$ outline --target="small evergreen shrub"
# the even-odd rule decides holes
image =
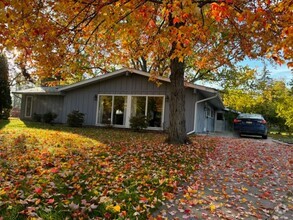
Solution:
[[[41,122],[42,120],[42,115],[40,114],[34,113],[33,116],[33,120],[37,122]]]
[[[67,124],[71,127],[81,127],[84,122],[84,113],[79,112],[78,110],[75,110],[73,111],[67,115]]]
[[[43,120],[45,123],[49,123],[49,124],[53,123],[53,121],[57,118],[57,114],[52,112],[48,112],[43,115]]]
[[[130,126],[133,130],[138,131],[142,130],[148,127],[148,122],[146,116],[142,115],[138,115],[140,116],[132,116],[130,119]]]
[[[4,108],[2,114],[0,115],[0,119],[8,120],[7,119],[11,116],[10,115],[11,108]]]

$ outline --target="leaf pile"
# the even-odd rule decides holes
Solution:
[[[202,139],[194,140],[192,145],[180,146],[167,145],[163,141],[165,137],[161,134],[148,133],[142,134],[121,130],[82,128],[73,130],[68,128],[52,127],[39,129],[31,126],[27,127],[17,121],[13,121],[0,132],[0,219],[25,219],[29,218],[42,219],[67,219],[146,219],[164,201],[175,197],[175,193],[182,182],[187,180],[191,173],[193,173],[200,162],[213,147],[213,143]]]

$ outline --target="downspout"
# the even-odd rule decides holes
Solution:
[[[193,130],[187,133],[187,135],[189,135],[195,133],[196,133],[196,125],[197,109],[197,105],[202,102],[204,102],[210,100],[211,100],[218,97],[218,93],[215,94],[217,95],[204,99],[200,100],[195,102],[194,117],[194,126]]]

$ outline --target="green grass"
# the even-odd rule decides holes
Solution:
[[[11,119],[7,121],[0,121],[0,219],[30,219],[34,218],[51,219],[86,219],[91,218],[114,219],[147,219],[158,206],[173,195],[180,184],[187,180],[189,175],[194,172],[198,164],[206,157],[206,153],[213,149],[214,144],[213,140],[206,140],[202,137],[192,137],[193,144],[189,145],[175,146],[163,143],[167,136],[163,133],[145,132],[141,133],[120,129],[90,128],[72,128],[62,125],[48,125],[40,123],[29,122],[25,123],[17,119]]]
[[[293,135],[288,133],[289,132],[284,132],[278,133],[280,132],[270,132],[269,136],[276,140],[282,141],[282,142],[286,143],[293,144]]]

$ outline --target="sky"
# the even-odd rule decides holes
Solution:
[[[279,64],[274,65],[270,64],[267,60],[266,63],[268,71],[269,69],[270,75],[271,77],[276,80],[283,80],[287,83],[291,81],[293,78],[293,68],[289,69],[286,64],[282,65],[277,65]],[[250,60],[248,59],[238,64],[245,66],[246,65],[247,65],[252,68],[256,68],[257,70],[261,72],[263,70],[264,64],[262,61],[256,60]]]
[[[270,64],[270,62],[269,61],[265,61],[265,64],[264,64],[264,62],[260,60],[253,60],[247,59],[243,61],[238,63],[239,66],[247,66],[253,69],[257,69],[258,72],[262,72],[264,65],[265,65],[267,66],[267,70],[270,72],[270,77],[274,79],[275,80],[283,80],[288,84],[293,78],[293,68],[289,69],[286,64],[282,65],[277,65],[279,64],[274,65]],[[202,85],[210,87],[221,90],[221,87],[216,83],[209,82],[203,81],[197,81],[196,84]]]

